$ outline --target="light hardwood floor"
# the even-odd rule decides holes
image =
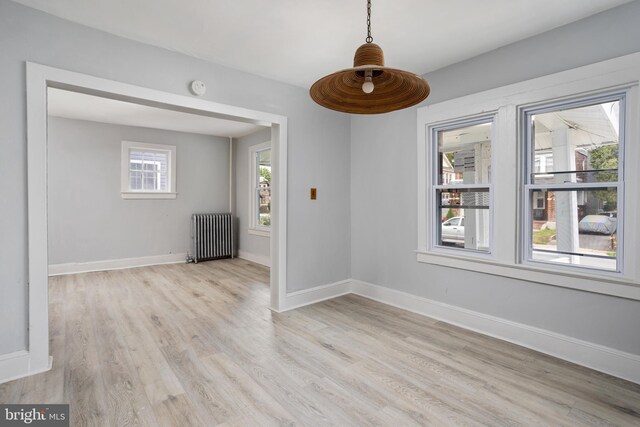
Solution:
[[[396,426],[423,425],[599,425],[640,425],[640,386],[485,336],[355,296],[347,296],[277,315],[268,309],[268,268],[238,259],[196,264],[182,264],[55,277],[50,282],[51,347],[55,365],[50,372],[0,385],[0,403],[70,403],[72,425],[102,426],[277,425],[373,425]]]

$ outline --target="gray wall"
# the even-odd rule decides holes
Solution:
[[[352,234],[352,277],[358,279],[465,308],[546,329],[640,355],[640,302],[477,273],[418,263],[414,251],[417,245],[417,222],[416,107],[403,111],[374,117],[352,116],[351,190]],[[426,103],[433,103],[572,68],[640,50],[640,1],[631,3],[434,72],[426,76],[434,90]]]
[[[288,268],[286,274],[289,290],[294,291],[350,278],[349,132],[349,117],[319,107],[310,100],[307,90],[217,65],[180,54],[118,37],[51,16],[6,0],[0,0],[0,142],[2,153],[0,157],[0,198],[3,204],[0,224],[0,355],[26,348],[27,300],[27,196],[25,72],[25,60],[178,94],[189,96],[188,83],[196,78],[207,82],[208,91],[204,99],[288,116],[289,155],[288,164]],[[323,211],[306,201],[309,186],[317,186],[325,202]]]
[[[252,235],[248,233],[250,209],[249,204],[249,147],[263,143],[271,140],[271,129],[264,129],[244,137],[238,138],[233,141],[234,160],[235,192],[234,204],[235,206],[234,212],[237,219],[237,250],[262,257],[270,258],[270,238],[262,236]]]
[[[49,237],[49,264],[96,261],[190,252],[190,214],[198,212],[229,212],[229,138],[219,137],[50,117],[49,122],[48,170],[49,174],[48,211]],[[177,174],[176,178],[178,197],[170,200],[144,200],[122,199],[120,186],[121,158],[121,144],[123,140],[176,146]]]

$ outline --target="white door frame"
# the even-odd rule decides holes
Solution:
[[[271,297],[270,308],[275,311],[281,311],[286,295],[287,187],[287,117],[160,91],[28,62],[26,66],[27,102],[28,254],[28,350],[21,353],[12,365],[12,379],[48,370],[52,362],[49,351],[48,306],[48,290],[47,169],[47,87],[54,87],[157,107],[268,126],[272,127],[273,179],[271,249]]]

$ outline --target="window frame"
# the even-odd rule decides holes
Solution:
[[[579,95],[571,99],[565,99],[558,102],[553,100],[546,103],[538,103],[531,107],[525,105],[519,106],[519,122],[522,134],[520,143],[525,151],[522,156],[523,165],[522,170],[521,203],[523,207],[523,213],[520,230],[522,246],[521,251],[522,255],[521,264],[526,265],[551,265],[555,269],[574,271],[578,274],[586,274],[590,271],[607,274],[612,273],[622,276],[624,272],[624,233],[625,165],[626,123],[628,119],[626,108],[627,90],[613,90],[609,92],[597,91],[590,94]],[[556,183],[544,185],[532,183],[531,177],[535,170],[535,156],[533,148],[534,140],[529,128],[530,116],[568,109],[586,107],[610,101],[619,101],[620,124],[618,142],[618,180],[614,182],[572,183],[562,184]],[[566,191],[572,189],[579,193],[599,188],[615,188],[617,192],[618,217],[617,222],[617,237],[618,243],[616,257],[616,270],[611,270],[583,265],[561,264],[548,261],[533,259],[533,248],[531,231],[530,227],[533,221],[532,202],[530,194],[536,190],[546,193],[555,192],[562,188]]]
[[[494,155],[493,142],[496,136],[495,125],[497,118],[497,111],[466,118],[439,123],[429,127],[429,145],[430,151],[429,160],[431,167],[431,175],[429,183],[431,201],[430,206],[430,213],[435,214],[431,217],[430,226],[430,242],[429,247],[430,251],[481,257],[491,257],[493,246],[493,234],[494,230],[493,213],[493,178],[488,183],[478,184],[439,184],[440,179],[438,170],[439,158],[438,133],[491,122],[491,145],[492,143],[490,165],[494,166]],[[438,192],[447,190],[464,189],[470,190],[477,189],[488,189],[489,195],[489,246],[487,250],[461,248],[446,246],[438,243],[442,224]]]
[[[168,145],[146,143],[133,141],[123,140],[121,144],[121,197],[124,199],[174,199],[177,197],[176,186],[176,154],[177,150],[176,146]],[[167,154],[167,191],[144,191],[132,190],[130,187],[130,154],[132,150],[138,150],[148,152],[161,152]]]
[[[633,186],[635,182],[640,182],[640,144],[630,142],[640,141],[640,90],[640,54],[633,54],[614,59],[433,104],[417,108],[417,239],[416,260],[421,263],[432,264],[544,284],[633,299],[640,300],[640,263],[630,258],[640,253],[640,240],[628,237],[640,235],[640,215],[625,215],[624,222],[623,272],[577,268],[566,269],[556,265],[524,263],[523,223],[524,209],[523,197],[525,161],[522,123],[520,119],[522,110],[552,103],[568,103],[576,100],[622,92],[626,94],[624,130],[627,142],[622,159],[624,179],[627,183],[627,189],[621,197],[625,212],[640,212],[640,195]],[[433,210],[430,192],[431,168],[430,129],[443,123],[481,116],[497,110],[492,163],[497,166],[492,168],[494,225],[500,229],[493,232],[494,240],[491,257],[471,256],[467,253],[435,251],[431,249],[432,233],[429,216]]]
[[[259,209],[258,194],[259,188],[259,179],[257,155],[261,152],[271,150],[271,142],[269,141],[255,145],[249,147],[249,201],[248,205],[249,209],[248,232],[249,234],[263,237],[270,237],[271,227],[269,226],[260,225],[258,221]],[[272,187],[270,183],[269,189],[272,191]]]

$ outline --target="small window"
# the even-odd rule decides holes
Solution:
[[[537,210],[544,209],[545,209],[546,203],[545,205],[546,193],[545,191],[534,191],[533,194],[534,201],[533,202],[533,209]]]
[[[526,252],[528,261],[552,263],[614,271],[618,271],[621,248],[618,235],[623,213],[619,212],[623,186],[620,156],[624,142],[619,130],[624,128],[622,109],[624,105],[623,94],[558,105],[550,105],[526,111],[524,116],[527,135],[529,172],[526,177]]]
[[[121,185],[122,197],[131,199],[142,198],[175,198],[175,160],[176,146],[151,144],[127,141],[122,141],[122,168]]]
[[[434,170],[436,174],[432,188],[436,211],[432,217],[441,219],[434,226],[435,247],[470,250],[482,252],[490,252],[491,231],[490,226],[491,174],[491,150],[493,118],[486,118],[471,122],[451,124],[433,129]]]
[[[250,147],[250,169],[251,173],[250,182],[250,212],[249,233],[258,235],[269,236],[271,221],[271,155],[270,142]]]

